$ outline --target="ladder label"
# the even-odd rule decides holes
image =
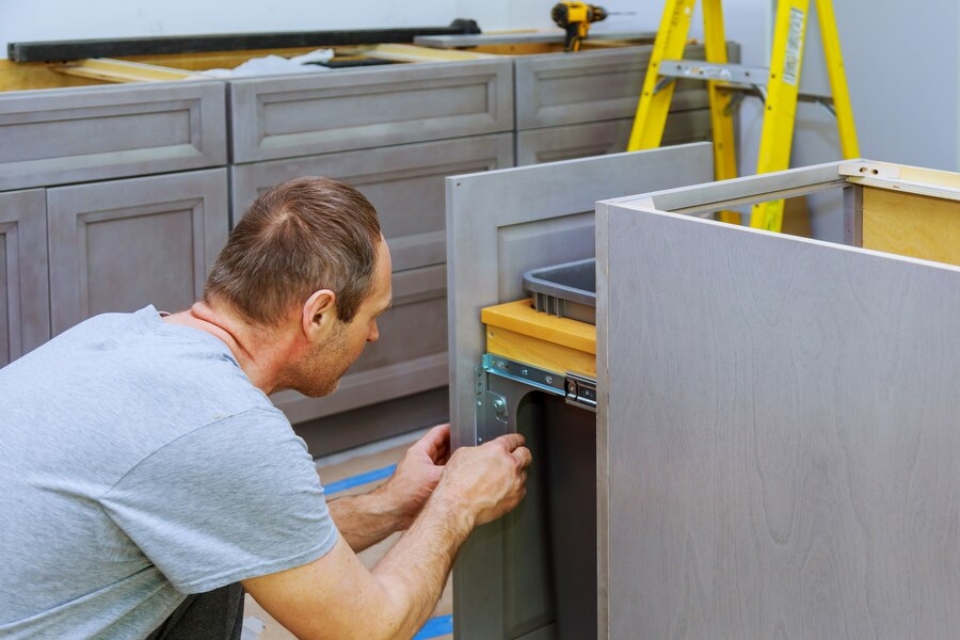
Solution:
[[[790,24],[787,48],[783,74],[783,80],[791,85],[796,86],[798,81],[802,53],[804,32],[804,20],[805,16],[803,11],[797,8],[792,8],[790,15]]]

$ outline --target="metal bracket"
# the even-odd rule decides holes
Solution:
[[[595,412],[597,407],[597,390],[596,381],[586,377],[571,373],[567,373],[566,382],[566,403],[573,405]]]
[[[477,421],[476,444],[482,444],[497,435],[507,432],[509,426],[508,405],[507,400],[503,395],[490,391],[487,384],[487,377],[490,373],[483,367],[476,367],[475,371],[476,381],[475,396]]]
[[[524,383],[555,395],[566,396],[566,391],[564,374],[545,370],[522,363],[517,362],[488,353],[483,355],[482,362],[483,369],[492,374]]]
[[[564,397],[569,404],[592,411],[596,411],[597,403],[596,381],[585,376],[569,372],[563,374],[537,368],[524,363],[519,363],[500,356],[487,353],[483,355],[482,370],[487,373],[520,382],[546,392]],[[486,391],[482,398],[478,398],[478,409],[496,407],[497,399],[501,397]]]

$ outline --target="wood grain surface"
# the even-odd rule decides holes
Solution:
[[[677,216],[621,210],[612,205],[598,214],[598,369],[609,403],[599,414],[599,429],[609,437],[609,638],[954,638],[960,628],[960,398],[955,387],[960,376],[960,270]]]
[[[862,215],[863,247],[908,256],[958,265],[960,261],[960,202],[927,196],[877,188],[864,187]]]

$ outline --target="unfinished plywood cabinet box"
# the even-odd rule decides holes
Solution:
[[[951,389],[960,372],[960,267],[955,233],[960,226],[960,175],[861,159],[648,193],[639,185],[638,158],[617,156],[552,166],[450,178],[452,348],[460,364],[452,374],[455,432],[461,445],[517,430],[527,433],[538,464],[527,506],[472,537],[455,570],[457,638],[790,638],[866,636],[947,638],[960,624],[960,542],[953,534],[960,523],[960,397]],[[527,374],[505,354],[490,359],[480,310],[526,298],[520,282],[523,271],[592,255],[596,257],[596,415],[565,399],[543,376],[569,378],[567,367]],[[845,245],[723,224],[712,219],[717,211],[833,190],[841,194],[847,225]],[[595,171],[607,177],[594,211],[573,192],[554,193]],[[711,169],[709,156],[683,146],[689,158],[650,157],[649,172],[678,161],[686,174]],[[588,598],[596,624],[586,631],[567,615]],[[518,184],[535,195],[522,210],[508,202]],[[576,532],[594,527],[593,545]]]

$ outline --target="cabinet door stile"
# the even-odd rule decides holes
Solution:
[[[45,207],[45,194],[43,190],[0,193],[0,368],[46,341],[50,336],[50,318]]]

